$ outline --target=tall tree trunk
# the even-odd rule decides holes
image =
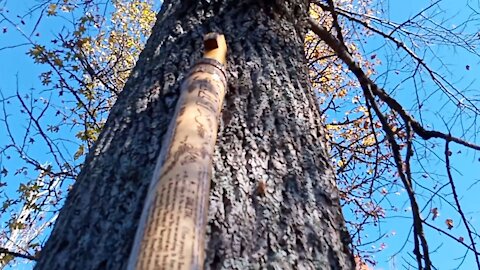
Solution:
[[[317,105],[309,84],[303,48],[303,19],[307,14],[308,5],[306,0],[202,0],[165,1],[149,40],[128,82],[111,112],[102,134],[88,156],[82,171],[68,197],[49,240],[43,250],[36,269],[125,269],[145,195],[166,130],[176,103],[181,82],[187,71],[201,56],[203,34],[213,31],[224,33],[229,47],[228,68],[228,86],[214,158],[214,173],[211,190],[205,269],[354,269],[353,258],[348,249],[349,236],[345,229],[334,179],[324,144]]]

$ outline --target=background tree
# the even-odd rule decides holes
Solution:
[[[460,203],[466,196],[455,184],[451,171],[450,159],[461,150],[433,150],[447,147],[436,141],[424,142],[430,135],[439,136],[450,141],[449,133],[426,133],[406,115],[406,111],[426,127],[443,120],[442,129],[450,130],[474,141],[477,100],[471,86],[452,82],[453,73],[448,73],[448,67],[437,54],[440,48],[465,51],[477,57],[475,46],[478,41],[476,30],[468,27],[475,23],[478,6],[466,1],[466,7],[473,11],[470,16],[459,16],[462,22],[448,18],[440,0],[427,5],[404,21],[396,23],[389,19],[388,2],[344,1],[313,1],[311,17],[316,21],[309,26],[317,33],[309,32],[305,40],[311,78],[321,104],[323,120],[328,131],[327,138],[331,146],[330,152],[338,177],[337,182],[353,240],[353,248],[365,261],[374,262],[371,252],[379,251],[368,248],[373,239],[366,238],[370,228],[381,225],[394,216],[402,216],[404,197],[408,197],[421,206],[413,215],[416,223],[433,229],[463,245],[474,260],[479,258],[474,243],[477,238],[471,212],[463,211]],[[61,187],[57,192],[41,193],[53,195],[60,204],[65,193],[60,194],[77,175],[85,151],[95,141],[108,111],[123,83],[115,89],[106,75],[119,61],[105,58],[115,53],[100,53],[107,47],[128,49],[127,38],[114,39],[129,31],[119,22],[119,33],[109,34],[106,7],[95,1],[85,1],[75,4],[46,1],[33,8],[53,17],[66,13],[79,15],[69,22],[75,26],[68,35],[64,32],[49,44],[39,48],[35,31],[25,32],[27,43],[34,45],[31,55],[53,68],[49,78],[47,73],[43,76],[54,82],[59,81],[51,92],[70,104],[71,112],[58,114],[60,124],[47,126],[41,124],[50,109],[56,114],[59,107],[52,96],[40,106],[41,99],[35,103],[34,93],[25,93],[3,98],[4,102],[17,102],[29,119],[37,119],[40,125],[31,120],[33,130],[50,129],[33,137],[34,132],[26,132],[23,140],[10,136],[13,140],[3,152],[5,157],[12,154],[6,151],[14,149],[31,165],[5,169],[11,173],[38,170],[40,175],[46,171],[48,176],[25,184],[20,191],[48,190],[52,187]],[[85,144],[75,146],[76,155],[66,153],[64,149],[53,149],[52,154],[63,153],[66,157],[56,164],[46,164],[28,155],[29,138],[57,142],[65,137],[64,118]],[[412,258],[405,257],[405,264],[417,261],[417,266],[422,263],[420,243],[426,244],[423,234],[416,229],[413,233],[418,241],[405,242],[406,255],[415,250]],[[22,16],[6,24],[6,30],[11,32],[14,24],[23,29],[27,17]],[[135,13],[135,8],[120,9],[121,3],[139,5],[140,1],[115,1],[117,11]],[[432,172],[434,162],[447,164],[448,173]],[[62,46],[69,46],[78,52],[71,60],[57,54],[72,51]],[[67,180],[63,186],[51,184],[48,175]],[[377,242],[381,250],[388,235],[382,228]],[[24,200],[7,200],[8,209]],[[394,97],[406,105],[405,109],[388,97]],[[18,223],[12,218],[10,224],[33,224],[30,220]],[[364,94],[360,86],[373,91],[373,95]],[[374,81],[379,82],[389,93],[383,93]],[[45,204],[35,203],[42,206],[36,213],[45,213]],[[405,99],[404,94],[416,97],[414,102]],[[467,64],[461,68],[467,72],[472,68]],[[31,28],[36,29],[40,21],[35,21]],[[145,35],[150,28],[143,25],[139,29],[146,29]],[[117,16],[125,21],[130,16]],[[54,137],[60,128],[63,134]],[[451,209],[458,212],[458,216],[453,216]],[[355,76],[350,76],[349,69],[353,70]],[[17,225],[15,230],[26,231]],[[408,210],[403,216],[412,215]],[[441,210],[445,218],[439,218]],[[95,43],[109,46],[90,45]],[[443,106],[437,110],[439,102]],[[5,112],[5,121],[9,112]]]

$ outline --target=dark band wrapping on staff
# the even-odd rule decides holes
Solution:
[[[225,89],[225,92],[227,92],[226,67],[223,64],[216,60],[208,58],[200,58],[196,63],[191,69],[187,76],[188,77],[197,72],[203,72],[211,74],[215,74],[219,75]]]

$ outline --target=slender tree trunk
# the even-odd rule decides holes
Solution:
[[[67,199],[50,238],[43,250],[36,269],[116,269],[125,269],[145,195],[166,130],[176,103],[181,82],[187,71],[201,56],[203,34],[213,31],[224,33],[229,47],[228,68],[228,87],[214,157],[214,175],[212,180],[206,250],[205,269],[354,269],[353,258],[348,249],[349,236],[345,229],[334,179],[325,146],[314,95],[309,85],[303,47],[303,28],[308,6],[305,0],[263,1],[244,0],[176,1],[165,1],[151,36],[129,80],[112,111],[102,134],[89,154],[83,169]]]

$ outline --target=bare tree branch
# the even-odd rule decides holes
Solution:
[[[308,18],[310,29],[329,45],[337,54],[339,58],[343,61],[357,78],[363,89],[369,89],[372,93],[383,101],[393,110],[397,112],[406,123],[410,123],[413,131],[418,135],[425,140],[428,140],[432,138],[440,138],[454,142],[476,150],[480,150],[480,146],[459,138],[434,130],[427,130],[407,112],[405,110],[396,100],[391,97],[382,89],[375,84],[358,65],[352,57],[343,47],[338,40],[334,37],[322,26],[316,23],[312,18]]]
[[[0,254],[4,254],[9,255],[20,258],[28,259],[34,261],[38,260],[37,259],[36,257],[28,254],[25,254],[17,252],[11,251],[7,249],[0,247]]]
[[[450,141],[446,140],[445,145],[445,163],[448,177],[450,186],[451,186],[453,198],[454,198],[458,213],[459,213],[461,217],[468,234],[469,238],[471,242],[472,250],[473,250],[475,254],[475,258],[478,269],[480,269],[480,261],[476,247],[475,242],[473,238],[472,230],[466,217],[461,207],[457,192],[456,187],[454,183],[453,178],[451,171],[450,158],[451,152],[449,149],[449,142]]]

